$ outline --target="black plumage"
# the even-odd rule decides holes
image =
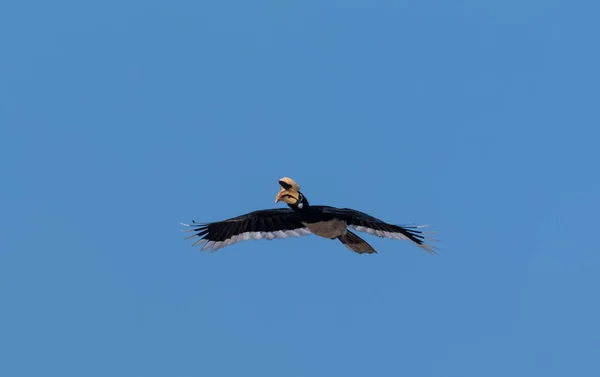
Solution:
[[[372,247],[349,229],[368,233],[380,237],[393,239],[408,240],[429,252],[434,253],[434,247],[426,243],[425,233],[420,230],[423,226],[401,226],[387,223],[379,219],[362,212],[346,208],[338,208],[320,205],[312,206],[300,191],[298,186],[291,178],[284,177],[279,182],[281,187],[275,202],[284,201],[290,208],[258,210],[222,221],[203,224],[182,224],[192,228],[186,231],[195,233],[190,238],[200,238],[193,246],[204,244],[202,250],[210,249],[214,251],[225,246],[241,241],[264,238],[270,240],[276,238],[296,237],[313,234],[326,238],[337,239],[350,249],[358,253],[376,253]]]

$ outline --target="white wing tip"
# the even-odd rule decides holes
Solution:
[[[206,239],[201,239],[197,241],[192,244],[192,247],[199,245],[207,241]]]

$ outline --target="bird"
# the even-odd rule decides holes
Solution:
[[[275,204],[282,202],[287,204],[287,208],[279,208],[258,210],[221,221],[202,223],[192,222],[192,224],[180,223],[189,229],[182,230],[195,233],[185,239],[200,238],[192,246],[202,245],[201,251],[209,250],[212,252],[240,241],[264,239],[269,240],[313,235],[332,240],[338,240],[349,249],[359,254],[372,254],[377,253],[371,245],[350,230],[364,232],[379,237],[400,240],[407,240],[430,253],[435,254],[434,247],[425,241],[434,240],[425,235],[435,232],[423,232],[424,225],[403,226],[391,224],[362,212],[352,209],[310,204],[297,183],[289,177],[284,177],[278,180],[280,187],[275,199]]]

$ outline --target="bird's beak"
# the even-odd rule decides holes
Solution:
[[[298,200],[298,194],[296,191],[292,190],[287,190],[282,188],[277,195],[275,201],[275,203],[282,201],[288,204],[295,204]]]
[[[281,199],[282,195],[284,191],[285,190],[281,190],[277,195],[275,201],[275,203],[278,203]]]

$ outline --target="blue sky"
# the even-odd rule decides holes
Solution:
[[[590,1],[433,1],[181,2],[131,1],[16,1],[0,6],[0,228],[0,355],[0,374],[8,376],[537,376],[600,376],[599,284],[600,252],[596,235],[600,207],[599,94],[598,3]],[[355,208],[393,223],[425,223],[438,232],[440,256],[432,256],[408,243],[364,236],[380,254],[356,255],[337,242],[312,237],[239,243],[209,255],[189,246],[177,222],[218,220],[272,206],[281,176],[294,177],[311,203]]]

